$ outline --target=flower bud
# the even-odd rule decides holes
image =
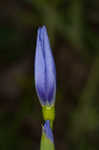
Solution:
[[[36,50],[35,59],[35,72],[34,70],[35,74],[35,83],[37,94],[39,98],[41,105],[44,106],[46,105],[47,106],[53,105],[55,101],[56,89],[56,73],[54,61],[53,56],[51,50],[49,41],[47,31],[45,26],[42,26],[44,27],[38,29],[37,36]]]

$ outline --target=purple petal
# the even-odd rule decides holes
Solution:
[[[45,64],[44,55],[43,57],[41,42],[39,38],[39,35],[41,31],[41,27],[38,31],[37,40],[36,50],[35,61],[35,81],[37,93],[41,102],[41,103],[45,104],[45,102],[47,98],[46,94],[45,93],[46,88],[45,85],[46,85],[45,82]]]
[[[45,29],[45,25],[42,29],[43,35],[44,33],[43,37],[44,41],[44,47],[43,45],[45,54],[46,69],[46,78],[47,82],[46,80],[47,88],[47,99],[49,103],[50,103],[54,102],[55,98],[56,90],[56,73],[54,61],[53,56],[51,50],[49,41],[46,28]]]

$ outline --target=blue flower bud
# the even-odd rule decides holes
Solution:
[[[43,131],[47,139],[48,138],[53,144],[54,142],[54,140],[52,130],[50,127],[50,121],[48,120],[47,119],[43,127]]]
[[[45,26],[42,26],[44,27],[38,29],[37,36],[36,50],[35,59],[35,83],[37,94],[39,98],[41,105],[45,105],[49,106],[54,104],[55,100],[56,90],[56,73],[54,61],[53,56],[51,50],[49,41],[47,31]]]

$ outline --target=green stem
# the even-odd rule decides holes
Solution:
[[[55,117],[55,107],[53,106],[43,106],[42,108],[43,118],[45,121],[48,120],[50,121],[50,128],[53,129],[53,124]],[[47,137],[45,132],[42,130],[41,142],[40,146],[40,150],[55,150],[55,147],[54,142],[53,142]]]
[[[41,140],[40,149],[41,150],[55,150],[54,142],[53,144],[46,136],[44,132],[42,132]]]
[[[52,129],[53,127],[53,123],[55,119],[55,106],[43,106],[42,108],[43,118],[45,121],[48,120],[50,120],[50,125]]]

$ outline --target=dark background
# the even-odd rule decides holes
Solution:
[[[41,108],[36,94],[34,82],[34,60],[37,31],[38,26],[46,25],[56,65],[57,75],[57,83],[56,106],[56,118],[54,124],[54,133],[56,150],[99,150],[99,1],[97,0],[21,0],[0,0],[0,150],[39,150],[40,144],[42,118]]]

